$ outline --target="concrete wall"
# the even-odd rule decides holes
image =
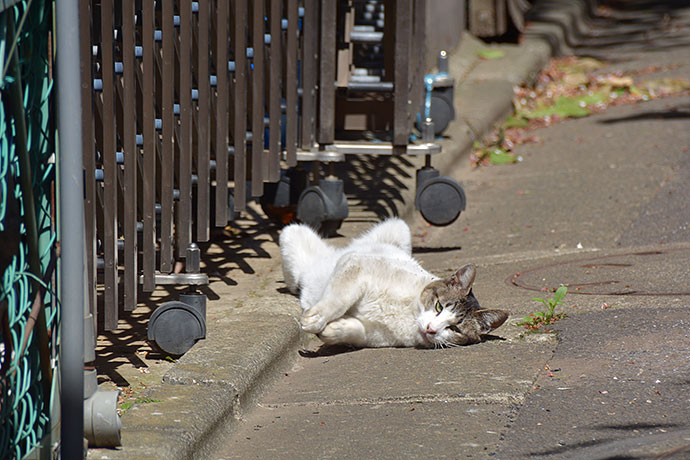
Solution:
[[[452,52],[458,45],[463,31],[466,27],[466,0],[426,0],[426,34],[427,50],[426,63],[427,69],[431,69],[436,65],[438,53],[443,49]]]

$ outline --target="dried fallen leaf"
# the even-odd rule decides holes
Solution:
[[[629,88],[633,86],[634,82],[633,78],[629,76],[625,76],[609,74],[598,78],[597,81],[601,84],[607,84],[614,88]]]

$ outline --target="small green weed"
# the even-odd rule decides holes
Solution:
[[[567,316],[565,313],[555,313],[556,307],[564,303],[563,300],[567,293],[567,286],[560,286],[555,292],[553,298],[540,298],[536,297],[531,300],[540,302],[547,307],[547,311],[539,311],[524,317],[522,321],[516,323],[516,326],[524,327],[530,331],[537,331],[543,326],[549,325]]]
[[[494,60],[498,59],[503,58],[506,54],[504,50],[493,48],[487,48],[476,51],[476,55],[482,59],[487,60]]]
[[[122,415],[130,408],[136,403],[140,404],[158,402],[162,400],[144,397],[138,397],[133,400],[130,400],[126,402],[122,402],[119,404],[117,409],[120,416]]]

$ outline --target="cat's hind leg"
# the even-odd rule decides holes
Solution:
[[[391,244],[400,248],[408,254],[411,254],[411,236],[409,227],[402,219],[396,218],[390,218],[374,226],[367,232],[356,240],[364,242],[371,242]]]
[[[352,253],[344,255],[339,259],[322,295],[318,302],[304,312],[300,320],[303,330],[312,333],[320,333],[328,323],[342,317],[349,309],[360,301],[366,291],[367,277],[363,273],[367,264],[371,260]]]
[[[343,317],[327,324],[323,331],[318,336],[325,344],[346,344],[356,346],[366,346],[366,331],[364,326],[361,321],[353,317]]]
[[[284,279],[288,288],[292,293],[296,293],[300,287],[305,274],[317,261],[328,257],[334,253],[335,249],[324,241],[317,233],[308,226],[303,224],[292,224],[287,226],[282,230],[279,241],[282,259]]]

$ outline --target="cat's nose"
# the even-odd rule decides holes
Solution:
[[[432,329],[431,325],[427,325],[426,329],[426,333],[432,335],[436,334],[437,331],[433,328]]]

